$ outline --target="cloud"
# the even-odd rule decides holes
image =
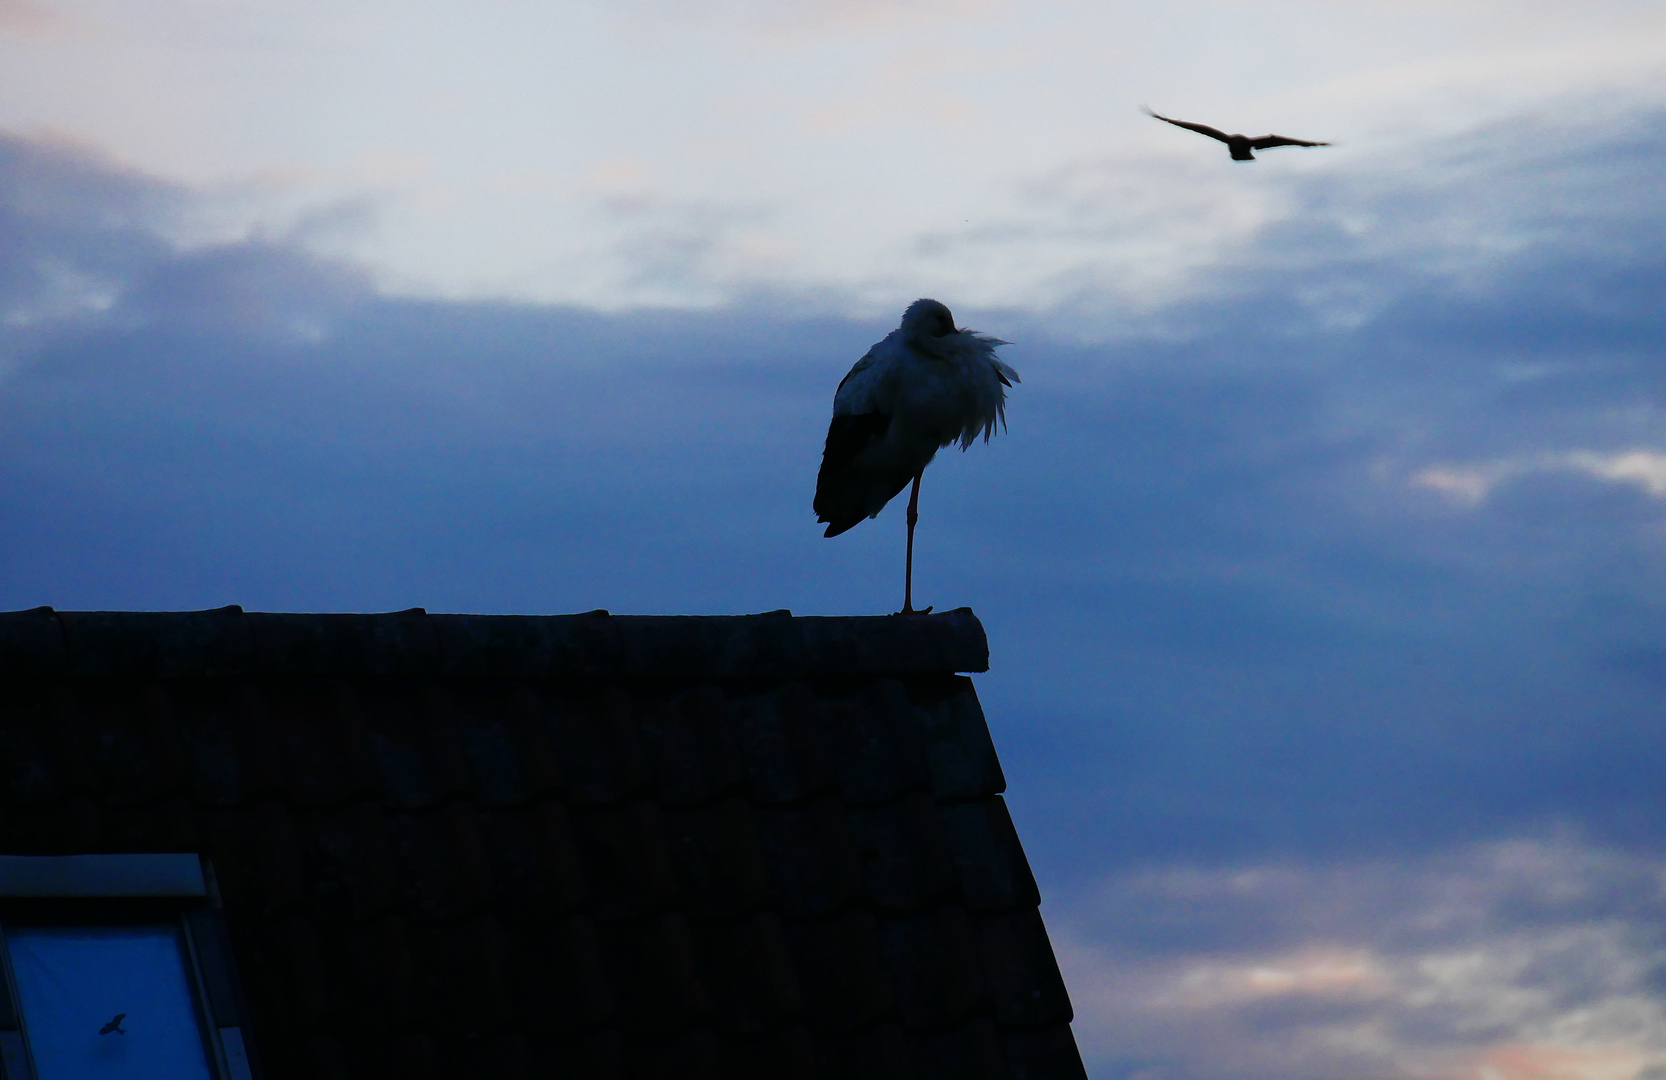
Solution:
[[[180,205],[181,190],[121,168],[87,148],[61,142],[0,137],[0,244],[4,245],[4,260],[0,262],[0,324],[14,330],[108,308],[129,276],[158,259],[166,248],[156,234],[156,226]]]
[[[1348,861],[1322,866],[1278,864],[1146,869],[1114,877],[1049,916],[1077,1007],[1077,1033],[1102,1076],[1159,1080],[1190,1078],[1440,1078],[1444,1080],[1627,1080],[1666,1067],[1666,953],[1662,858],[1597,847],[1565,833],[1453,848],[1420,857]]]
[[[1666,453],[1651,450],[1635,449],[1619,453],[1605,455],[1587,451],[1574,451],[1566,456],[1569,465],[1606,481],[1635,484],[1656,498],[1666,497]]]
[[[1610,483],[1633,485],[1655,498],[1666,497],[1666,453],[1650,449],[1634,448],[1610,453],[1581,450],[1540,454],[1530,458],[1476,463],[1430,465],[1411,477],[1412,484],[1438,492],[1457,504],[1473,507],[1479,505],[1501,483],[1537,472],[1576,472]]]
[[[288,219],[297,204],[378,197],[388,228],[351,246],[380,280],[431,296],[513,298],[605,305],[734,303],[781,284],[800,302],[838,293],[843,313],[879,316],[893,291],[956,291],[963,305],[1042,307],[1100,300],[1098,332],[1113,330],[1119,308],[1160,305],[1212,281],[1266,225],[1300,226],[1323,210],[1302,201],[1322,173],[1350,207],[1380,195],[1378,209],[1416,213],[1449,180],[1498,170],[1446,153],[1503,116],[1526,116],[1521,139],[1549,138],[1530,163],[1594,125],[1608,134],[1659,99],[1659,19],[1631,0],[1593,0],[1572,13],[1517,3],[1501,22],[1487,4],[1309,3],[1157,5],[937,1],[718,3],[689,18],[665,4],[496,5],[488,17],[453,2],[213,6],[107,2],[73,34],[11,44],[4,123],[20,129],[57,124],[168,177],[247,191],[238,219]],[[641,239],[586,197],[597,165],[639,162],[667,204],[775,207],[768,226],[747,229],[746,248],[787,251],[785,259],[694,260],[651,282],[609,272]],[[1337,139],[1328,151],[1275,151],[1260,165],[1229,166],[1217,146],[1138,115],[1146,98],[1179,114]],[[1543,189],[1530,174],[1503,176],[1491,200],[1507,208]],[[1457,240],[1492,203],[1469,199],[1445,236]]]
[[[338,208],[331,220],[318,213],[304,220],[290,236],[188,245],[173,239],[208,199],[187,188],[138,173],[77,144],[0,136],[0,378],[28,357],[50,354],[53,345],[91,331],[159,327],[164,333],[214,326],[237,334],[317,336],[367,294],[368,276],[344,263],[320,260],[298,243],[335,228],[354,208]]]
[[[782,252],[773,248],[767,232],[758,229],[774,216],[767,206],[743,206],[709,202],[681,202],[639,194],[619,194],[603,200],[604,212],[618,223],[621,234],[612,251],[623,290],[641,301],[687,306],[696,303],[713,304],[725,302],[735,281],[755,281],[764,276],[767,263],[780,263]]]
[[[873,34],[876,30],[932,28],[976,18],[1012,8],[1011,0],[793,0],[787,3],[761,3],[756,0],[729,0],[702,14],[700,21],[705,24],[715,17],[771,40],[799,41],[810,36]],[[689,18],[689,8],[662,0],[637,0],[628,7],[635,16],[651,18],[655,24]],[[637,33],[649,33],[648,27],[637,27]]]
[[[1440,493],[1457,503],[1470,506],[1479,504],[1499,480],[1515,471],[1501,463],[1490,463],[1486,465],[1433,465],[1425,468],[1412,477],[1412,483]]]
[[[28,37],[37,37],[46,34],[61,21],[52,11],[28,0],[0,0],[0,31],[7,31]]]
[[[795,288],[816,288],[807,271],[861,293],[889,280],[928,281],[963,304],[1049,313],[1068,333],[1104,341],[1130,332],[1195,335],[1200,317],[1215,334],[1228,316],[1284,331],[1356,330],[1400,305],[1442,299],[1452,305],[1521,287],[1499,275],[1530,273],[1541,256],[1560,266],[1583,257],[1592,273],[1559,307],[1623,306],[1629,297],[1602,294],[1604,264],[1635,262],[1662,238],[1661,223],[1635,209],[1648,200],[1648,176],[1663,165],[1659,139],[1666,117],[1652,106],[1583,93],[1547,103],[1542,115],[1516,116],[1418,142],[1269,152],[1265,164],[1232,165],[1218,146],[1201,141],[1161,153],[1133,153],[1119,146],[1002,178],[1000,200],[978,206],[963,220],[922,219],[887,242],[883,259],[864,267],[794,266]],[[1510,358],[1527,369],[1533,353]]]

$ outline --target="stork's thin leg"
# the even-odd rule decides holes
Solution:
[[[911,601],[912,575],[912,560],[915,528],[918,518],[918,502],[920,486],[923,473],[923,468],[913,479],[912,489],[906,517],[907,531],[906,563],[905,568],[905,601],[901,613],[906,614],[914,612]]]

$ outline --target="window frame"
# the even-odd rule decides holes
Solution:
[[[217,1080],[261,1080],[245,1035],[247,1012],[235,969],[220,898],[209,859],[193,853],[45,856],[0,855],[0,1080],[39,1080],[28,1041],[28,1024],[17,989],[6,932],[10,925],[114,926],[138,924],[172,924],[178,932],[200,1038],[211,1075]]]

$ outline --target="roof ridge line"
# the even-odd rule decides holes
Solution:
[[[989,648],[983,627],[969,607],[931,614],[830,616],[794,615],[786,609],[748,615],[614,615],[603,610],[567,615],[505,615],[431,612],[421,607],[378,613],[252,612],[230,605],[195,611],[63,611],[47,607],[0,613],[0,675],[199,677],[372,675],[464,677],[593,678],[794,678],[819,675],[938,674],[986,671]]]

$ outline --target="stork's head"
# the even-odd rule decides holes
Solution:
[[[901,329],[905,338],[912,340],[928,340],[958,333],[951,311],[943,304],[935,300],[922,298],[914,302],[906,309],[901,324]]]

